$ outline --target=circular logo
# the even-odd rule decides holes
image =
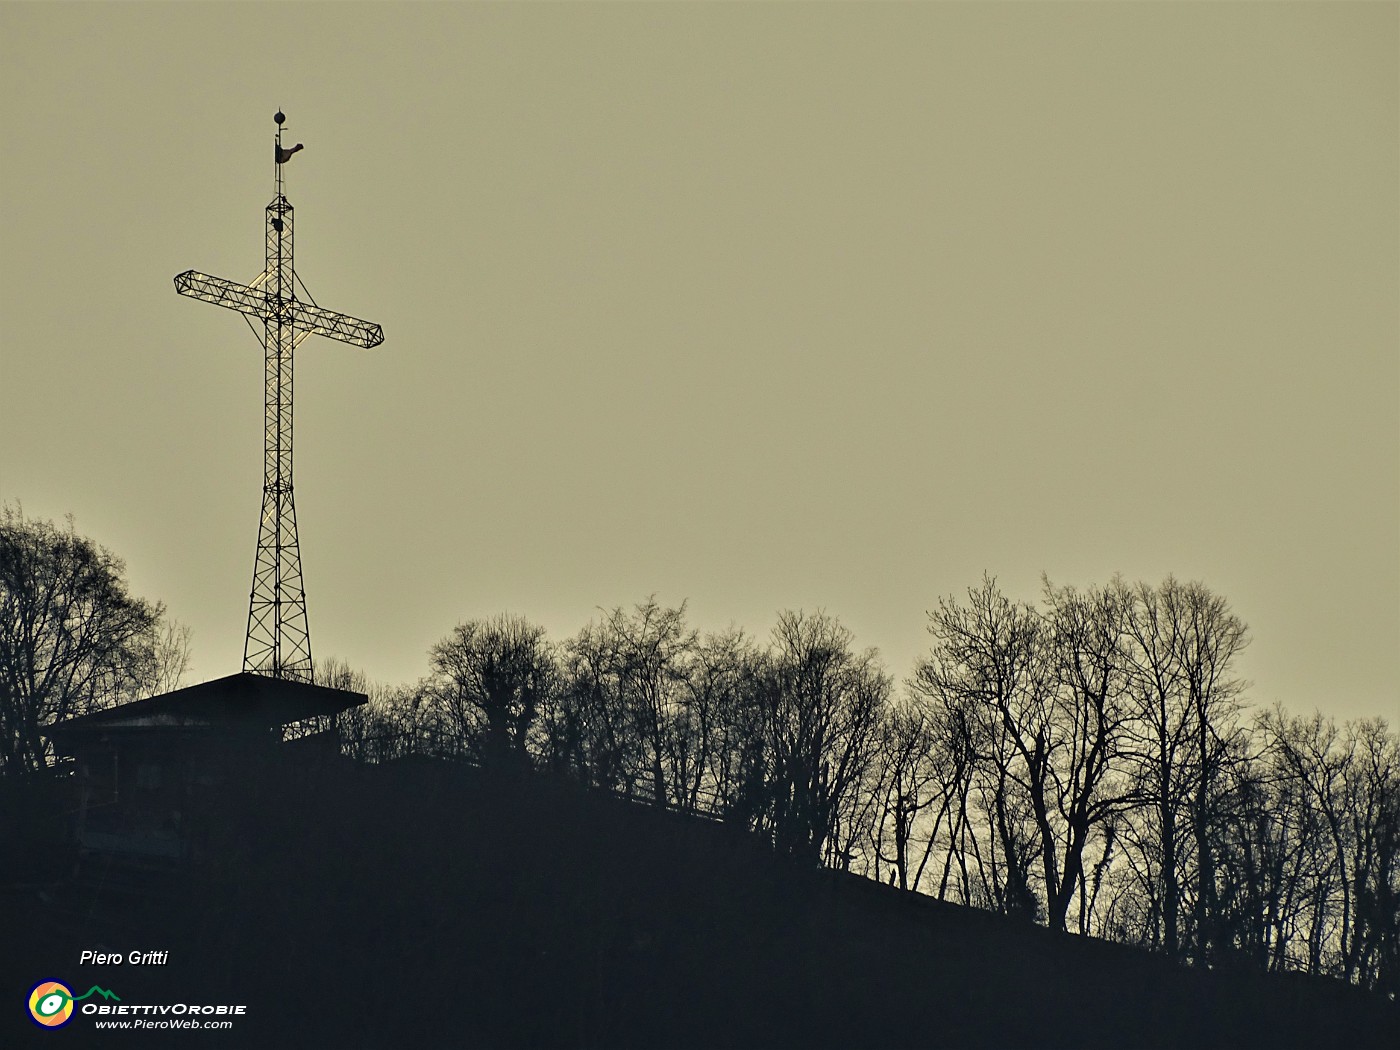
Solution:
[[[70,989],[59,981],[47,980],[36,984],[31,991],[28,998],[29,1011],[33,1020],[41,1026],[53,1028],[62,1026],[70,1020],[74,1010],[73,999]]]

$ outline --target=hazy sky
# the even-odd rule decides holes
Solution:
[[[262,270],[262,209],[271,197],[273,111],[307,148],[287,167],[299,272],[321,305],[382,323],[387,342],[373,353],[313,338],[297,354],[296,494],[313,648],[394,683],[426,672],[426,649],[461,620],[512,610],[566,637],[603,607],[688,599],[694,625],[769,631],[780,608],[827,608],[902,679],[926,645],[926,609],[992,572],[1011,596],[1035,599],[1042,570],[1058,583],[1198,578],[1229,599],[1255,639],[1241,664],[1256,703],[1400,717],[1400,13],[1397,4],[1023,4],[109,5],[0,3],[0,268],[0,495],[39,519],[63,517],[126,559],[132,586],[194,629],[196,680],[239,670],[261,496],[261,344],[233,313],[175,295],[172,275],[189,268],[246,281]]]

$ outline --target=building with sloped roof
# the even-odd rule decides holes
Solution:
[[[66,720],[44,730],[58,755],[74,759],[74,836],[81,851],[137,861],[165,863],[200,858],[222,802],[281,769],[322,765],[339,760],[339,740],[333,716],[368,701],[366,694],[244,672]]]

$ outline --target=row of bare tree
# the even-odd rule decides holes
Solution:
[[[917,666],[894,747],[886,750],[873,832],[874,860],[913,888],[1007,912],[1032,914],[1051,925],[1144,945],[1198,962],[1323,973],[1394,992],[1400,973],[1400,747],[1381,719],[1336,725],[1320,716],[1295,720],[1276,707],[1249,720],[1230,663],[1248,641],[1245,625],[1206,586],[1169,579],[1159,586],[1118,581],[1085,591],[1046,585],[1040,609],[1008,600],[987,580],[962,603],[944,600],[930,617],[931,653]]]
[[[463,623],[431,650],[429,676],[413,687],[375,690],[372,705],[347,715],[342,730],[349,753],[371,762],[413,753],[542,768],[651,803],[745,824],[781,851],[946,899],[1148,947],[1194,962],[1329,974],[1394,994],[1400,981],[1400,746],[1384,722],[1289,718],[1280,708],[1249,717],[1232,663],[1248,641],[1246,626],[1208,587],[1169,579],[1157,586],[1120,580],[1084,590],[1046,585],[1039,606],[1007,599],[990,579],[929,613],[930,650],[898,693],[874,650],[856,651],[851,633],[830,615],[786,612],[762,644],[737,629],[703,636],[686,623],[685,611],[655,602],[609,611],[560,644],[520,616]],[[352,684],[343,666],[324,677]]]
[[[893,690],[873,651],[855,653],[850,632],[830,616],[783,613],[768,645],[762,648],[738,629],[702,637],[686,624],[684,608],[665,608],[652,599],[632,610],[607,613],[559,646],[548,643],[542,629],[510,615],[463,624],[430,651],[432,675],[413,688],[374,691],[371,706],[345,715],[341,733],[351,754],[372,762],[411,753],[468,757],[484,764],[532,765],[572,776],[585,784],[681,810],[746,822],[785,851],[819,861],[847,863],[853,853],[848,832],[856,827],[855,807],[875,767]],[[334,684],[355,684],[355,677],[342,666],[318,677]]]
[[[1086,590],[1046,585],[1038,605],[1009,600],[990,579],[929,613],[930,650],[898,692],[873,650],[857,651],[850,632],[828,614],[784,613],[763,643],[736,629],[704,636],[687,625],[685,611],[652,601],[606,613],[560,644],[519,616],[463,623],[430,651],[430,675],[412,687],[372,689],[373,703],[343,717],[342,734],[351,755],[373,762],[413,753],[552,770],[598,788],[748,826],[783,852],[947,899],[1156,949],[1189,961],[1333,975],[1395,995],[1400,992],[1400,744],[1383,721],[1291,717],[1277,708],[1250,715],[1231,665],[1248,640],[1246,628],[1224,600],[1199,583],[1132,584],[1119,579]],[[177,685],[189,663],[189,631],[127,590],[120,559],[67,528],[28,519],[9,506],[0,510],[0,775],[41,771],[53,759],[41,729],[54,721]],[[365,686],[342,665],[321,669],[323,683]]]

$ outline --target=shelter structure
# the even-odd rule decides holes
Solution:
[[[175,861],[199,858],[221,813],[227,813],[229,800],[246,797],[257,784],[278,781],[277,773],[339,761],[339,739],[333,716],[367,702],[366,694],[244,672],[59,722],[45,730],[58,755],[74,759],[76,788],[75,837],[82,851],[132,859]]]

